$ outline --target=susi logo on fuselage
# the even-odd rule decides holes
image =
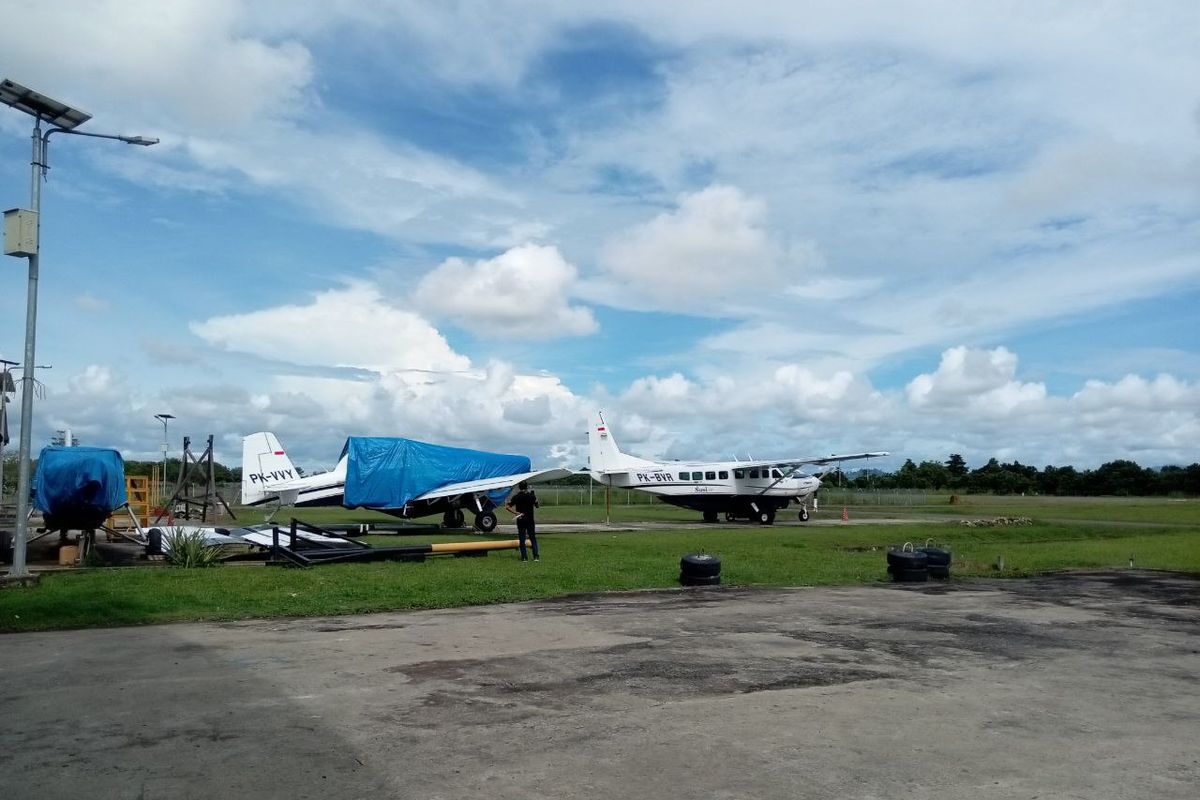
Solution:
[[[295,478],[293,470],[288,469],[261,473],[249,473],[249,477],[252,484],[256,484],[260,483],[265,484],[276,483]]]

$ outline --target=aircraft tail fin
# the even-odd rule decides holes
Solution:
[[[275,434],[268,432],[258,432],[243,437],[242,476],[242,495],[241,502],[246,505],[254,505],[279,494],[270,490],[272,485],[295,480],[300,477]]]
[[[604,419],[602,412],[598,412],[593,416],[589,430],[589,471],[596,477],[609,472],[633,469],[651,463],[627,454],[620,451],[610,428]]]

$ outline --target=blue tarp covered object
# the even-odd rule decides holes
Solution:
[[[368,437],[348,437],[342,456],[348,456],[344,500],[345,507],[360,507],[398,509],[420,495],[450,484],[523,473],[531,471],[531,460],[526,456],[512,455],[435,445],[402,438]],[[502,498],[506,491],[494,493]]]
[[[104,448],[47,446],[40,453],[33,482],[34,506],[47,516],[47,524],[51,527],[90,529],[102,523],[112,511],[124,505],[127,501],[123,458],[118,451]]]

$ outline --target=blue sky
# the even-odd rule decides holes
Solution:
[[[67,425],[87,444],[118,446],[130,459],[157,455],[161,431],[153,413],[176,413],[172,435],[217,436],[219,458],[236,464],[241,434],[271,428],[302,464],[328,464],[347,434],[391,435],[528,453],[540,463],[582,464],[586,414],[601,407],[626,448],[645,456],[801,455],[884,448],[903,458],[944,460],[949,453],[1091,467],[1118,457],[1154,464],[1200,461],[1200,89],[1200,12],[1194,4],[955,4],[694,3],[418,2],[21,2],[0,0],[8,25],[0,33],[0,74],[92,112],[87,131],[154,134],[163,143],[146,149],[58,135],[43,196],[43,255],[38,356],[48,396],[36,406],[35,446]],[[5,208],[28,204],[28,117],[5,108],[0,115],[0,190]],[[24,265],[14,258],[0,274],[0,358],[20,358],[24,322]],[[21,29],[58,31],[53,57]]]

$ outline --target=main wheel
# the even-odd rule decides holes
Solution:
[[[736,521],[736,516],[733,511],[728,511],[724,513],[724,518],[727,523],[731,523]]]
[[[497,517],[492,511],[486,511],[476,515],[474,521],[474,527],[480,531],[486,533],[492,532],[497,527]]]
[[[703,512],[703,519],[705,523],[716,523],[718,520],[718,513],[714,511],[707,510]]]
[[[450,509],[444,512],[443,517],[442,526],[447,529],[454,528],[461,528],[464,521],[464,516],[461,509]]]
[[[758,522],[763,525],[772,525],[774,521],[775,515],[774,509],[762,509],[757,516]]]
[[[807,506],[802,505],[799,514],[799,520],[802,522],[806,522],[809,520],[810,516]]]

